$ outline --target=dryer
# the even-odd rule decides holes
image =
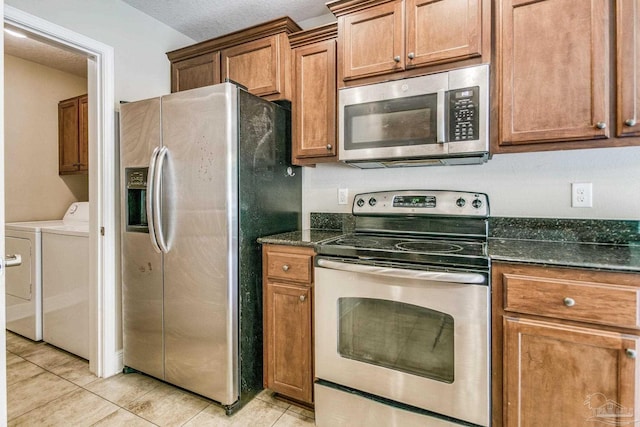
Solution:
[[[22,259],[21,265],[6,269],[6,328],[11,331],[35,341],[42,341],[42,307],[41,230],[42,226],[62,224],[62,220],[54,220],[50,221],[18,222],[5,224],[5,252],[7,256],[20,255]]]

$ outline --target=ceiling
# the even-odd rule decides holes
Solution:
[[[333,17],[325,4],[327,0],[177,0],[168,1],[148,0],[123,0],[124,2],[198,42],[240,30],[284,16],[289,16],[304,29],[334,21]],[[47,42],[41,42],[33,38],[18,38],[5,33],[4,42],[5,54],[17,57],[86,78],[87,74],[87,57],[59,47],[54,46]],[[5,24],[5,28],[13,28],[9,25]]]
[[[86,56],[78,54],[66,49],[52,45],[51,42],[42,42],[32,37],[20,38],[5,33],[4,42],[4,53],[10,55],[14,56],[52,68],[56,69],[85,78],[87,77],[87,60]],[[21,30],[5,24],[5,29],[11,29],[17,32],[27,34]]]
[[[123,1],[198,42],[233,32],[281,17],[288,16],[298,23],[320,17],[325,17],[323,23],[330,22],[331,17],[329,9],[325,6],[326,0],[174,0],[169,1],[147,0],[123,0]]]

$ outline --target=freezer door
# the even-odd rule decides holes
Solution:
[[[162,255],[153,249],[148,231],[144,227],[135,231],[126,231],[128,203],[135,202],[128,199],[128,190],[124,187],[121,192],[122,222],[122,282],[123,304],[123,337],[124,365],[164,380],[163,349],[163,263]],[[125,172],[127,168],[148,168],[152,151],[160,145],[161,132],[160,115],[161,102],[158,98],[121,105],[120,126],[121,182],[125,187],[127,182]]]
[[[237,335],[237,257],[229,255],[237,253],[237,127],[236,120],[237,90],[232,84],[222,84],[163,96],[162,107],[163,143],[167,150],[163,171],[162,229],[168,248],[165,258],[165,372],[167,381],[228,405],[238,400]]]

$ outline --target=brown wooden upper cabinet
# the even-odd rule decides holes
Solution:
[[[86,174],[88,170],[89,159],[88,158],[88,99],[87,95],[80,96],[60,101],[58,105],[59,149],[59,175],[74,174]]]
[[[499,100],[499,137],[493,141],[492,153],[602,147],[639,144],[640,141],[629,138],[612,138],[612,136],[640,136],[640,127],[637,123],[637,106],[640,99],[638,61],[640,57],[638,29],[640,22],[640,0],[617,0],[615,15],[612,9],[613,3],[604,1],[580,2],[569,0],[505,0],[498,2],[497,51],[498,84],[494,93]],[[617,68],[616,88],[617,107],[615,112],[610,106],[611,72]],[[615,47],[610,39],[615,27],[617,34]]]
[[[640,136],[640,118],[638,117],[640,105],[640,22],[640,0],[617,0],[616,7],[617,36],[616,67],[618,73],[617,96],[617,136]]]
[[[306,165],[337,160],[336,119],[337,110],[336,73],[336,47],[337,23],[306,31],[292,34],[289,38],[293,53],[294,94],[292,105],[292,163],[298,165]]]
[[[287,16],[269,22],[167,53],[168,58],[171,62],[171,86],[173,92],[220,83],[226,79],[232,80],[246,87],[252,93],[270,100],[291,99],[291,51],[287,35],[290,33],[300,31],[300,27]]]
[[[482,56],[484,34],[489,42],[490,1],[482,0],[374,0],[367,1],[339,0],[328,3],[328,7],[338,18],[338,79],[345,82],[366,77],[406,71],[418,68],[468,59]],[[483,33],[483,14],[486,24],[485,32]]]

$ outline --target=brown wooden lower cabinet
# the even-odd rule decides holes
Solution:
[[[493,426],[550,426],[575,427],[589,425],[631,425],[640,422],[640,372],[636,355],[640,345],[639,327],[631,325],[615,313],[631,312],[638,319],[640,296],[640,275],[631,273],[618,273],[566,268],[551,268],[521,264],[493,263],[493,356],[492,369],[493,391]],[[607,287],[611,289],[611,298],[598,293]],[[537,315],[531,308],[538,304]],[[526,312],[518,312],[523,306]],[[607,316],[608,311],[615,315]]]
[[[264,245],[263,250],[263,299],[264,345],[264,387],[268,388],[282,397],[310,406],[313,402],[313,331],[312,327],[313,311],[313,259],[314,253],[312,248],[274,245]]]

